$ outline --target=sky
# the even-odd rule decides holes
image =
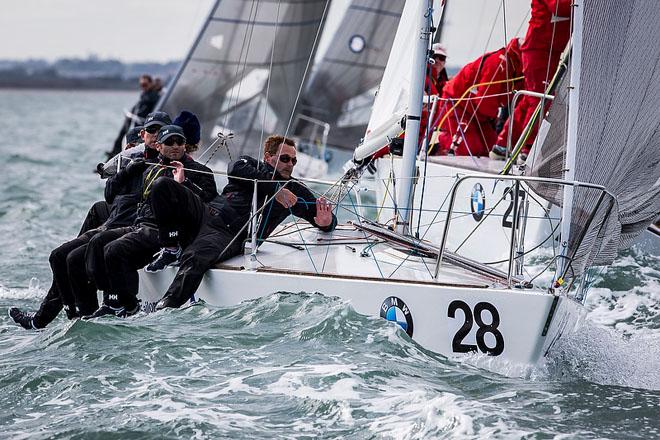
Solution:
[[[104,59],[111,58],[129,62],[142,61],[162,62],[183,59],[215,0],[1,0],[0,25],[0,59],[17,59],[43,58],[50,61],[60,58],[97,56]],[[448,64],[461,65],[490,50],[504,46],[506,41],[516,34],[523,36],[527,21],[530,0],[505,0],[507,15],[505,40],[500,0],[448,0],[449,17],[443,39],[448,51]],[[349,0],[334,0],[334,4],[345,3]]]
[[[66,57],[85,57],[94,54],[102,58],[113,58],[128,62],[141,61],[156,61],[160,62],[178,60],[184,57],[210,8],[214,0],[1,0],[0,5],[0,59],[16,59],[43,58],[49,60]]]

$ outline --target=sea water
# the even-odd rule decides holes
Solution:
[[[561,340],[545,361],[522,379],[513,379],[479,368],[479,362],[449,360],[418,345],[394,324],[356,313],[349,304],[327,295],[275,292],[264,298],[223,308],[203,305],[128,318],[68,322],[62,315],[44,331],[24,331],[5,315],[10,305],[35,310],[51,281],[48,258],[51,249],[75,236],[91,203],[102,198],[102,181],[91,172],[111,145],[122,121],[121,109],[130,107],[138,96],[132,93],[90,92],[0,91],[0,438],[251,438],[563,438],[660,438],[660,259],[647,247],[624,251],[613,265],[600,274],[587,300],[588,318],[579,331]]]

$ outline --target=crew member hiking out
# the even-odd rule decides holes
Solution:
[[[330,204],[322,197],[316,198],[306,186],[291,176],[297,160],[294,140],[273,134],[265,140],[263,162],[248,156],[243,156],[228,166],[228,182],[221,194],[208,205],[180,182],[185,178],[183,172],[177,174],[174,180],[162,179],[153,188],[152,201],[160,239],[163,248],[158,258],[147,267],[147,271],[157,271],[174,262],[180,253],[180,266],[174,280],[156,308],[179,307],[191,298],[199,286],[205,272],[219,262],[241,253],[243,242],[247,236],[247,231],[244,227],[250,219],[255,179],[260,181],[257,186],[258,207],[269,201],[262,211],[262,220],[258,228],[258,238],[263,241],[290,214],[304,219],[323,231],[333,231],[337,221]]]
[[[94,262],[87,261],[87,266],[92,271],[88,275],[104,293],[104,303],[88,319],[110,314],[123,317],[136,313],[139,309],[139,303],[137,299],[139,280],[137,271],[148,263],[159,249],[158,233],[155,222],[152,206],[153,201],[152,192],[160,180],[170,180],[174,175],[173,170],[186,169],[186,175],[181,184],[207,202],[217,196],[217,190],[211,170],[185,154],[185,138],[181,127],[174,125],[168,125],[161,128],[158,135],[157,147],[159,152],[159,162],[149,167],[144,166],[142,175],[141,198],[136,219],[133,226],[124,231],[110,231],[106,234],[100,234],[89,244],[86,257]]]
[[[85,268],[85,255],[88,243],[99,235],[124,228],[132,224],[136,214],[140,183],[135,184],[127,169],[123,169],[109,178],[105,187],[105,200],[95,203],[90,210],[77,237],[59,246],[51,252],[49,259],[52,272],[52,283],[38,310],[34,314],[26,312],[14,307],[9,309],[10,316],[18,324],[27,329],[39,329],[45,327],[54,320],[64,307],[68,319],[73,319],[85,314],[91,313],[98,307],[95,286],[89,283]],[[155,136],[143,129],[139,136],[146,141],[142,155],[146,154],[146,161],[153,161],[157,154],[151,147],[155,145]],[[147,130],[154,126],[157,130],[161,125],[156,115],[150,122],[151,126]],[[92,304],[87,308],[77,301],[80,297],[89,299],[87,304]]]

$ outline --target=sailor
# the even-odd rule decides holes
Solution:
[[[157,309],[181,307],[196,292],[205,272],[215,264],[241,253],[242,244],[247,235],[245,226],[250,219],[255,179],[259,180],[257,191],[258,206],[262,207],[268,198],[269,202],[262,210],[262,220],[257,231],[259,241],[264,241],[284,219],[291,214],[304,219],[323,231],[333,231],[337,221],[330,204],[322,197],[316,198],[306,186],[291,176],[297,161],[295,141],[278,135],[272,135],[265,140],[263,162],[244,155],[228,166],[229,181],[219,196],[207,204],[182,184],[185,178],[184,170],[178,171],[173,180],[162,179],[156,183],[152,193],[154,213],[159,229],[159,238],[163,247],[158,257],[144,269],[153,272],[158,271],[180,259],[180,266],[174,279],[164,296],[157,305]]]
[[[152,77],[148,74],[144,74],[139,77],[139,86],[142,91],[138,101],[131,110],[131,114],[126,117],[119,134],[116,139],[112,150],[106,153],[109,158],[122,151],[122,140],[129,129],[134,125],[139,125],[144,121],[148,114],[152,112],[156,105],[160,97],[158,89],[157,91]]]
[[[445,85],[441,102],[434,122],[437,126],[429,148],[431,154],[488,156],[489,148],[497,138],[496,124],[499,108],[507,105],[513,90],[521,86],[522,64],[518,38],[513,38],[507,46],[496,51],[488,53],[467,64]]]
[[[432,45],[432,55],[431,57],[433,61],[429,74],[427,76],[425,90],[428,95],[441,95],[445,84],[446,84],[449,79],[445,66],[447,56],[447,52],[444,46],[438,42]]]
[[[565,49],[570,37],[571,0],[532,0],[531,9],[531,16],[525,38],[521,48],[525,90],[544,93],[549,81],[557,69],[562,51]],[[513,130],[511,134],[512,142],[516,143],[533,114],[540,99],[524,95],[518,102],[509,118],[513,118]],[[509,131],[509,124],[507,120],[491,151],[490,157],[494,159],[504,159],[506,154]],[[522,149],[522,157],[526,157],[535,139],[539,124],[535,124]],[[546,107],[550,104],[548,100]]]
[[[184,109],[173,121],[173,125],[178,125],[183,129],[186,141],[185,149],[186,153],[190,154],[198,150],[200,142],[201,133],[201,129],[199,121],[196,115]]]
[[[145,169],[142,174],[141,200],[135,222],[132,227],[100,234],[89,244],[86,255],[87,261],[88,275],[104,293],[104,303],[87,318],[94,318],[110,314],[122,317],[130,316],[139,310],[138,293],[138,270],[146,265],[160,249],[152,205],[151,191],[162,180],[172,180],[173,170],[186,169],[186,175],[181,184],[207,203],[218,195],[212,172],[209,168],[195,161],[184,150],[185,138],[182,128],[175,125],[168,125],[161,128],[158,135],[157,146],[159,153],[159,162]],[[80,302],[94,301],[90,298],[86,300],[81,298]]]
[[[51,252],[49,260],[53,276],[52,283],[37,312],[33,314],[24,312],[17,308],[10,308],[9,313],[16,323],[27,329],[38,329],[46,327],[64,308],[68,318],[73,319],[85,313],[91,313],[97,308],[77,310],[77,296],[96,299],[96,289],[89,285],[84,268],[84,257],[88,242],[104,231],[119,229],[131,225],[134,220],[138,201],[135,185],[125,178],[131,168],[120,170],[116,176],[110,177],[106,183],[104,201],[96,202],[90,210],[84,222],[78,237],[59,246]],[[163,114],[154,116],[149,122],[150,126],[140,132],[144,140],[147,162],[153,156],[151,147],[155,138],[149,132],[152,126],[160,127],[163,119],[169,120],[169,116]]]

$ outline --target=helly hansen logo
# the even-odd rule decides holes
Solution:
[[[118,295],[116,294],[110,294],[108,297],[109,300],[118,300]]]
[[[169,232],[168,236],[169,238],[173,238],[178,237],[178,231],[172,231],[174,232]]]

